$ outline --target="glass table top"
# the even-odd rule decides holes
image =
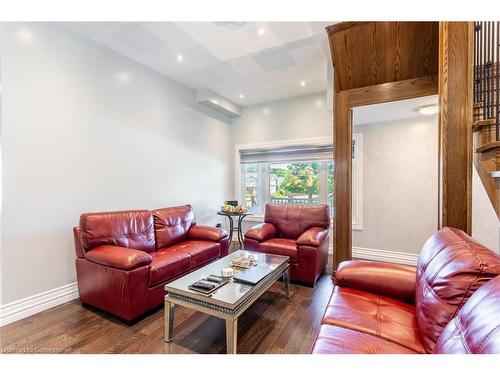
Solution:
[[[209,299],[211,303],[218,304],[225,306],[233,306],[237,304],[240,299],[256,286],[236,282],[231,278],[227,284],[217,289],[208,297],[201,293],[188,289],[188,286],[198,281],[211,275],[216,275],[220,276],[223,268],[231,267],[231,260],[236,257],[253,255],[257,262],[257,266],[263,266],[269,269],[268,275],[272,273],[278,267],[288,262],[289,257],[277,255],[254,252],[243,250],[239,250],[232,253],[227,256],[205,266],[188,274],[165,285],[165,291],[170,292],[177,293],[194,298]],[[235,275],[238,273],[238,269],[234,267]]]

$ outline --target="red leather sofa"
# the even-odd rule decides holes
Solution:
[[[311,353],[347,354],[352,353],[361,354],[470,353],[500,353],[500,275],[500,256],[479,244],[460,230],[445,227],[427,240],[420,255],[417,267],[365,261],[347,261],[340,264],[336,273],[334,290],[323,317],[321,327]]]
[[[101,309],[128,321],[132,321],[163,303],[165,283],[228,254],[228,234],[224,229],[196,225],[195,216],[190,205],[175,207],[158,209],[153,211],[139,210],[82,214],[80,218],[80,226],[74,229],[74,236],[77,259],[76,264],[78,287],[81,302]]]
[[[307,206],[272,204],[266,204],[265,211],[264,223],[255,226],[246,232],[244,236],[244,249],[273,254],[289,256],[290,270],[290,280],[310,285],[314,285],[317,279],[325,270],[328,258],[329,231],[330,221],[328,205],[315,205]]]

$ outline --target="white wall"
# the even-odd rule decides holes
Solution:
[[[194,101],[194,92],[124,57],[56,24],[5,24],[1,25],[2,129],[2,177],[3,181],[2,252],[3,304],[64,285],[75,281],[75,254],[73,246],[72,230],[82,212],[105,210],[151,208],[189,203],[193,204],[199,223],[214,224],[218,219],[215,214],[219,204],[232,192],[231,167],[232,146],[229,125],[204,114]]]
[[[332,113],[327,111],[326,104],[326,93],[319,93],[310,95],[246,107],[243,107],[242,116],[236,120],[232,126],[232,140],[235,145],[241,144],[292,140],[321,137],[333,137]]]
[[[473,166],[472,185],[472,236],[479,242],[485,246],[498,253],[500,253],[500,247],[499,243],[500,237],[500,223],[498,217],[479,176],[476,170],[475,166]]]
[[[353,247],[409,253],[418,253],[426,239],[437,230],[438,222],[438,122],[436,116],[427,117],[422,116],[418,118],[354,126],[354,133],[363,133],[363,231],[353,230]],[[356,124],[356,109],[354,115],[354,124]]]

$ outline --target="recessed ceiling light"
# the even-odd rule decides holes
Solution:
[[[240,93],[242,94],[239,94],[239,98],[242,99],[244,98],[244,94]]]
[[[131,79],[131,78],[130,74],[124,71],[122,71],[115,74],[115,78],[118,82],[122,84],[126,84],[130,83]]]
[[[306,87],[306,81],[301,81],[300,84],[300,86],[304,87],[305,85]]]
[[[261,36],[265,34],[265,29],[261,27],[262,28],[259,28],[257,33],[259,37],[260,36]]]
[[[318,108],[322,108],[324,103],[323,102],[321,99],[317,99],[314,104],[316,104],[314,105]]]
[[[214,104],[218,104],[218,101],[215,99],[214,99],[210,101]]]
[[[182,54],[178,54],[177,57],[177,61],[179,62],[183,62],[183,56]]]
[[[431,105],[427,105],[419,107],[417,109],[418,112],[425,115],[429,115],[437,113],[439,111],[439,107],[437,104],[433,104]]]
[[[18,41],[25,43],[29,43],[33,42],[34,38],[34,36],[32,32],[29,28],[22,27],[16,30],[16,37]]]

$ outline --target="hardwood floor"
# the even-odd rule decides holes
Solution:
[[[82,306],[79,301],[75,300],[0,328],[0,353],[225,353],[225,324],[223,320],[176,306],[173,343],[164,343],[163,308],[132,325],[128,325],[123,322],[95,309]],[[284,297],[282,283],[278,282],[246,311],[239,319],[238,334],[238,353],[309,353],[320,325],[320,321],[333,287],[330,274],[323,274],[314,289],[293,284],[289,285],[291,293],[289,301]]]

